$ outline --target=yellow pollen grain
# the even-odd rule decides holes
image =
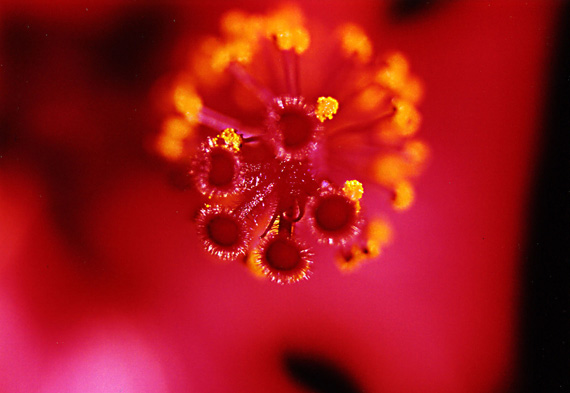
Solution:
[[[173,97],[176,109],[186,117],[186,119],[192,123],[197,123],[198,119],[198,115],[202,107],[202,101],[193,88],[180,85],[178,85],[175,89]]]
[[[350,180],[346,181],[342,189],[344,195],[355,203],[356,210],[357,214],[361,208],[360,203],[360,199],[362,198],[364,190],[363,189],[362,183],[356,180]]]
[[[322,123],[326,119],[332,119],[333,115],[337,113],[339,105],[337,100],[331,97],[319,97],[317,101],[317,107],[315,111],[316,116]]]
[[[407,210],[411,205],[414,199],[414,190],[412,184],[404,180],[398,183],[397,183],[394,189],[394,197],[392,203],[394,209],[399,210]]]
[[[242,138],[241,136],[237,134],[235,130],[231,128],[226,128],[226,129],[222,131],[222,133],[217,137],[223,140],[229,148],[235,151],[239,151],[242,142]]]
[[[342,189],[344,195],[350,199],[355,202],[359,201],[362,198],[364,190],[363,189],[362,183],[356,180],[349,180],[345,182],[345,183]]]
[[[359,26],[352,24],[345,24],[339,30],[339,36],[340,34],[342,52],[345,57],[350,57],[354,56],[359,62],[365,63],[369,61],[372,54],[372,45],[368,37],[365,33]]]

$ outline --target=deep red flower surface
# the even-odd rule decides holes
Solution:
[[[379,48],[402,50],[426,85],[422,132],[432,149],[432,164],[417,184],[417,202],[409,212],[391,216],[397,239],[378,259],[345,276],[333,266],[331,250],[316,248],[318,272],[311,281],[283,288],[254,278],[238,264],[216,263],[203,252],[190,219],[198,205],[192,192],[182,192],[167,181],[167,169],[144,149],[148,137],[154,135],[160,122],[152,95],[162,76],[179,67],[184,46],[191,46],[198,35],[217,31],[217,20],[227,3],[158,6],[123,4],[81,7],[64,4],[6,5],[1,16],[2,44],[0,79],[2,113],[0,182],[0,390],[29,392],[186,391],[301,391],[282,368],[283,352],[298,352],[326,358],[345,369],[367,391],[396,392],[463,392],[502,391],[510,381],[514,361],[520,245],[524,243],[525,212],[536,150],[540,142],[540,124],[555,2],[467,2],[444,2],[423,16],[395,22],[384,5],[372,2],[307,4],[307,18],[331,25],[346,21],[361,23]],[[269,7],[249,2],[242,5],[247,11]]]

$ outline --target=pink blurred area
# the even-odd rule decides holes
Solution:
[[[271,9],[273,4],[222,2],[141,3],[128,1],[103,5],[67,3],[4,4],[0,17],[0,106],[0,392],[305,392],[284,370],[282,355],[290,351],[328,359],[351,375],[366,392],[506,392],[514,371],[520,249],[524,244],[529,191],[540,134],[556,2],[481,1],[443,2],[424,15],[397,22],[388,17],[386,4],[373,2],[309,2],[305,7],[308,19],[331,25],[345,21],[362,23],[380,51],[398,49],[405,53],[426,87],[421,135],[432,147],[432,164],[417,183],[417,204],[405,214],[388,214],[396,233],[395,243],[379,257],[352,274],[341,273],[333,263],[333,250],[318,246],[313,279],[296,285],[280,286],[253,277],[241,264],[216,262],[204,254],[191,221],[197,203],[193,191],[180,191],[170,183],[167,167],[145,149],[161,121],[152,97],[160,78],[179,69],[182,57],[200,35],[215,33],[219,16],[228,6],[253,10]]]

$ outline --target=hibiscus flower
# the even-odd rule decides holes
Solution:
[[[360,26],[376,49],[403,52],[425,88],[421,134],[432,150],[430,166],[414,182],[417,198],[409,211],[388,213],[394,234],[393,244],[350,275],[337,270],[334,263],[336,250],[315,244],[313,278],[285,287],[254,277],[239,263],[219,263],[205,252],[193,220],[203,201],[190,178],[169,178],[171,167],[147,149],[163,126],[165,108],[155,105],[169,79],[187,65],[188,48],[199,45],[201,37],[218,34],[220,17],[231,7],[254,13],[272,12],[280,3],[239,2],[87,5],[63,4],[5,4],[2,16],[0,182],[0,348],[0,388],[12,392],[65,392],[300,391],[310,384],[304,376],[334,370],[346,375],[346,389],[385,392],[461,392],[505,391],[512,381],[516,356],[517,280],[526,225],[525,214],[536,151],[553,25],[556,3],[474,2],[446,2],[404,18],[388,4],[367,1],[300,4],[309,26],[332,27],[350,23]]]

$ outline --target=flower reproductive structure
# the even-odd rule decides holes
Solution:
[[[313,237],[322,243],[338,247],[337,262],[342,269],[351,270],[363,261],[377,256],[392,237],[391,227],[385,219],[365,212],[364,205],[377,207],[382,201],[396,210],[406,210],[415,198],[411,180],[422,171],[429,151],[425,143],[415,137],[422,120],[417,108],[423,92],[421,81],[411,73],[407,59],[399,51],[376,56],[370,39],[359,25],[347,23],[330,32],[311,32],[299,8],[288,6],[266,15],[247,14],[240,11],[229,11],[221,17],[221,37],[206,37],[200,44],[193,47],[188,69],[177,75],[168,93],[173,113],[166,118],[154,145],[158,153],[166,159],[187,164],[195,186],[205,199],[196,217],[197,231],[206,251],[221,260],[242,260],[256,273],[282,285],[310,277],[314,254],[305,239]],[[367,202],[364,196],[364,185],[379,189],[373,201]]]

